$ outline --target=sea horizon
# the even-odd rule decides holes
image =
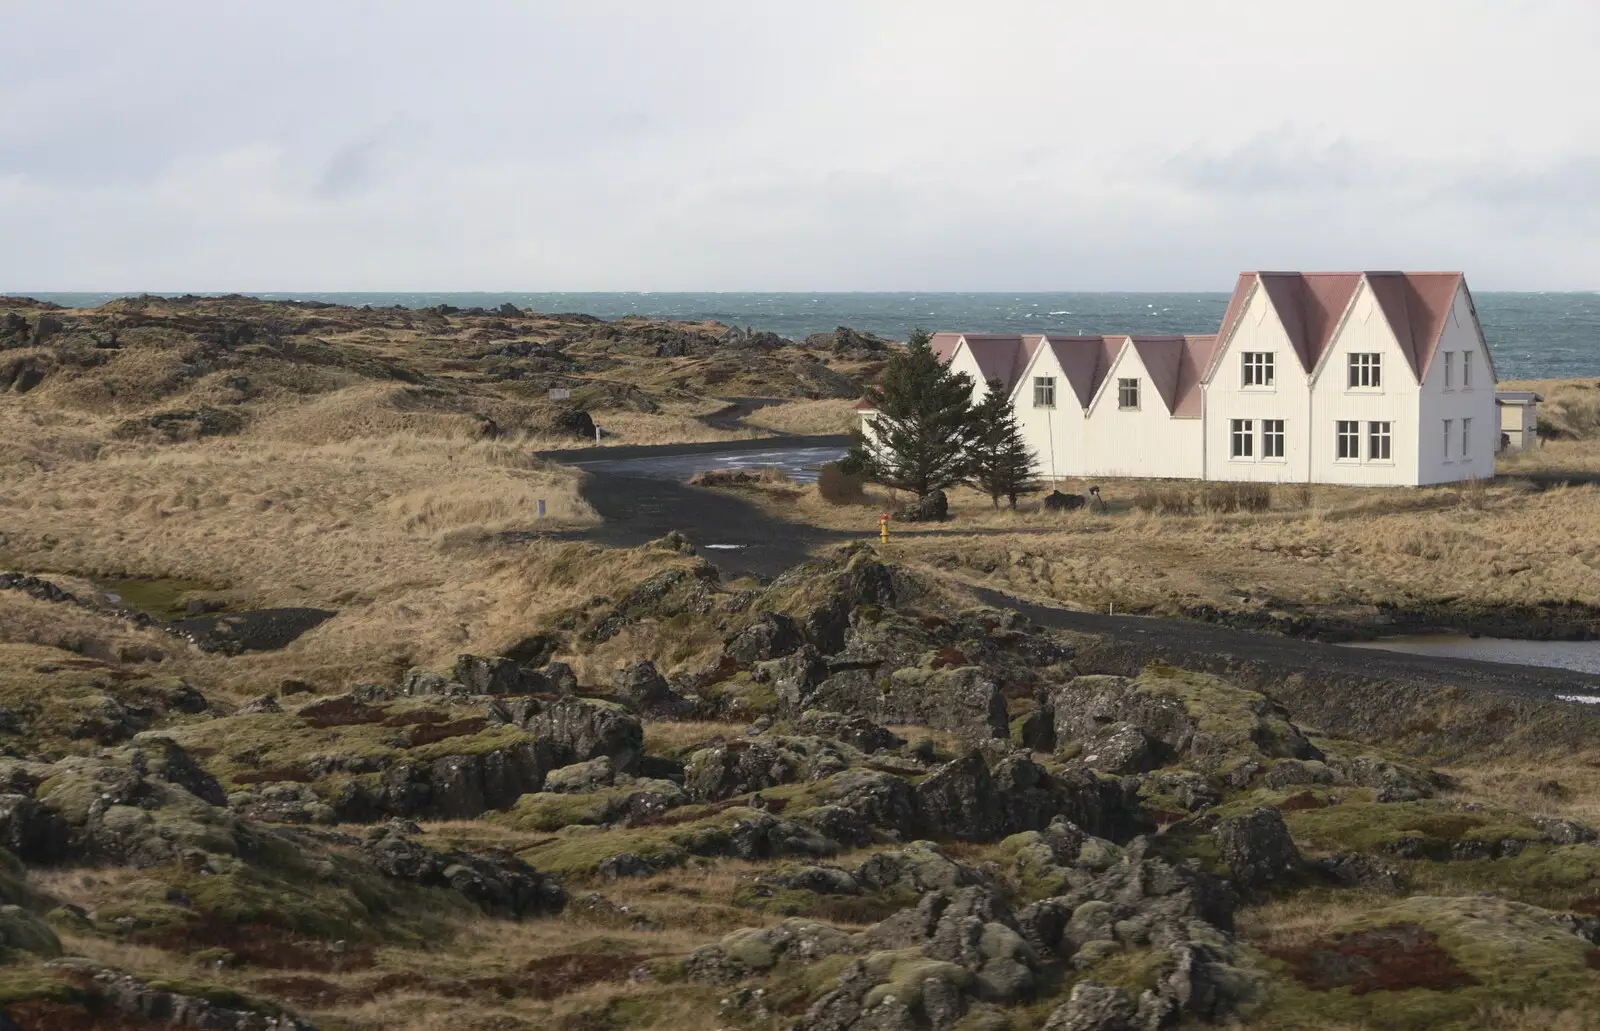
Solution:
[[[715,322],[771,332],[796,340],[844,327],[902,341],[914,327],[931,331],[1171,334],[1216,332],[1230,295],[1227,291],[502,291],[0,291],[0,296],[26,297],[74,308],[95,307],[113,300],[136,296],[181,297],[247,296],[270,301],[307,301],[342,305],[420,309],[443,305],[492,308],[505,303],[549,314],[579,313],[609,320],[630,316],[686,322]],[[1473,294],[1500,380],[1600,376],[1600,291],[1477,291]]]

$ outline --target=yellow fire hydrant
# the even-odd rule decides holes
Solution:
[[[888,525],[890,516],[887,512],[880,515],[880,538],[881,542],[887,542],[889,538],[889,532]]]

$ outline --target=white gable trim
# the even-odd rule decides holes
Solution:
[[[1050,351],[1052,362],[1055,366],[1054,377],[1057,383],[1056,392],[1057,401],[1056,408],[1061,409],[1060,399],[1063,391],[1072,392],[1070,384],[1066,380],[1065,372],[1055,360],[1053,351],[1049,347],[1048,336],[1044,336],[1035,351],[1018,375],[1017,381],[1012,388],[1011,399],[1014,406],[1018,403],[1018,399],[1026,396],[1025,387],[1031,388],[1036,368],[1045,352]]]
[[[1109,366],[1105,375],[1091,397],[1089,405],[1085,409],[1086,413],[1091,414],[1098,406],[1102,397],[1105,393],[1108,385],[1116,376],[1128,352],[1133,350],[1131,337],[1124,335],[1122,344]],[[1145,370],[1145,379],[1149,377],[1148,370]],[[1141,360],[1140,367],[1144,368]]]
[[[1491,383],[1498,383],[1499,379],[1493,360],[1492,353],[1483,334],[1480,320],[1464,275],[1458,285],[1457,297],[1452,299],[1452,313],[1456,300],[1464,294],[1470,312],[1473,329],[1491,376]]]
[[[1239,316],[1224,334],[1220,335],[1210,362],[1201,379],[1202,389],[1209,385],[1220,366],[1234,336],[1244,321],[1244,316],[1254,299],[1257,292],[1263,290],[1259,274],[1252,274],[1252,283],[1241,304]],[[1270,297],[1268,303],[1270,307]]]

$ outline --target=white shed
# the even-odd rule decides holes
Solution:
[[[1496,393],[1495,400],[1499,411],[1500,439],[1498,451],[1516,451],[1535,446],[1537,442],[1537,405],[1544,400],[1541,395],[1532,391],[1502,391]]]

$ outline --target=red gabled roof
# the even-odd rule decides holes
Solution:
[[[1465,278],[1458,272],[1376,272],[1314,273],[1262,271],[1241,273],[1218,335],[1225,336],[1240,317],[1252,283],[1260,282],[1306,372],[1314,370],[1330,343],[1362,280],[1366,279],[1411,368],[1419,381],[1426,375],[1458,289]]]
[[[1366,276],[1375,296],[1411,367],[1419,382],[1426,376],[1451,311],[1457,291],[1464,282],[1464,276],[1458,272],[1425,272],[1421,273],[1367,272]]]
[[[1063,336],[1049,335],[1044,338],[1079,402],[1081,407],[1087,409],[1127,338],[1123,335],[1097,336]]]
[[[1255,273],[1242,272],[1239,276],[1218,332],[1218,337],[1225,337],[1233,326],[1242,316],[1247,298],[1256,281]]]
[[[961,334],[954,332],[940,332],[932,335],[930,342],[930,346],[936,356],[943,362],[949,362],[961,338]]]
[[[992,380],[999,380],[1007,391],[1011,390],[1044,337],[1035,335],[974,334],[950,334],[966,344],[979,368],[984,384]]]
[[[1157,337],[1129,337],[1130,341],[1150,377],[1152,384],[1171,415],[1175,417],[1196,417],[1200,416],[1201,398],[1200,385],[1216,346],[1217,335],[1190,335]]]
[[[1309,372],[1315,368],[1361,281],[1361,273],[1258,272],[1257,276],[1265,289],[1305,370]]]

